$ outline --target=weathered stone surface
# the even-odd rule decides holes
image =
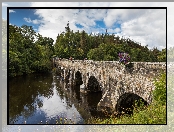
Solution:
[[[153,83],[153,79],[159,75],[161,70],[165,71],[166,69],[166,63],[164,62],[152,62],[154,63],[148,62],[132,62],[131,66],[129,67],[123,67],[125,66],[119,64],[119,62],[115,61],[107,61],[77,60],[72,61],[66,60],[62,60],[56,62],[57,67],[60,67],[64,69],[64,73],[61,75],[65,78],[68,74],[73,80],[75,77],[76,72],[77,74],[77,70],[81,75],[81,79],[86,90],[87,90],[87,86],[89,86],[89,80],[91,76],[94,76],[96,79],[100,88],[102,92],[102,98],[98,104],[98,110],[107,109],[105,108],[112,110],[110,111],[114,111],[118,100],[123,93],[128,93],[130,92],[135,94],[141,97],[149,104],[151,103],[152,99],[152,92],[155,88]],[[69,70],[72,71],[70,74]]]

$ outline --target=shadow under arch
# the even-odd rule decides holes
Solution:
[[[92,117],[102,117],[104,114],[97,110],[97,106],[102,97],[102,92],[91,92],[89,93],[88,93],[86,97],[87,97],[87,102],[90,113]]]
[[[82,73],[81,75],[80,71],[77,71],[75,74],[75,85],[77,86],[78,85],[82,85],[83,84],[82,77]]]
[[[135,106],[135,102],[137,102],[137,107],[140,107],[141,105],[146,106],[148,105],[147,100],[146,102],[143,98],[136,94],[132,93],[123,93],[125,94],[121,95],[117,102],[116,106],[115,107],[116,113],[117,111],[117,116],[119,117],[124,114],[131,115],[133,115],[133,110]]]
[[[98,81],[97,80],[94,76],[90,76],[90,77],[87,84],[87,91],[90,92],[101,92],[101,88]]]

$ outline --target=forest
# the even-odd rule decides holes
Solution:
[[[51,71],[52,67],[52,58],[56,56],[60,58],[67,58],[72,57],[76,60],[78,59],[82,60],[86,58],[90,60],[101,61],[118,61],[118,53],[123,52],[127,52],[130,56],[130,62],[166,62],[166,48],[161,51],[155,47],[152,50],[148,49],[148,45],[142,47],[141,44],[132,40],[117,36],[114,34],[108,34],[106,28],[106,32],[101,34],[87,34],[84,30],[80,32],[71,30],[68,22],[65,28],[65,31],[57,35],[56,43],[52,38],[44,37],[40,34],[35,32],[31,26],[24,25],[20,27],[13,25],[9,25],[9,30],[8,34],[9,38],[8,43],[8,56],[9,76],[12,77],[19,75],[23,75],[31,73],[40,72],[47,72]],[[173,61],[173,52],[170,52],[169,56],[172,56],[170,60]],[[3,22],[4,26],[5,24],[4,20]]]

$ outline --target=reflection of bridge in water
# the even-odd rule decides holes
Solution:
[[[97,105],[97,109],[100,110],[106,110],[111,112],[116,110],[115,109],[115,108],[120,109],[117,107],[120,107],[117,102],[119,102],[119,104],[124,104],[123,102],[132,98],[136,99],[138,97],[143,100],[149,104],[151,103],[152,99],[152,92],[155,88],[153,82],[154,77],[157,77],[160,73],[160,71],[165,71],[166,67],[166,63],[164,62],[152,62],[154,63],[148,62],[134,62],[129,65],[126,68],[119,64],[118,62],[114,61],[106,61],[76,60],[71,61],[69,60],[54,60],[55,63],[54,63],[58,70],[61,70],[61,76],[66,80],[79,80],[75,82],[82,85],[85,92],[95,92],[102,91],[102,97]],[[125,101],[125,99],[127,95],[127,99]],[[128,94],[125,93],[129,93],[128,97]]]
[[[97,111],[97,105],[100,100],[102,96],[101,92],[95,93],[83,94],[85,93],[80,92],[80,85],[73,85],[71,81],[62,81],[62,79],[57,79],[57,76],[55,81],[58,81],[57,85],[59,86],[57,87],[62,89],[57,89],[58,92],[60,92],[59,95],[62,95],[62,100],[65,96],[66,100],[66,103],[68,107],[72,107],[73,104],[74,106],[80,114],[81,115],[83,119],[87,119],[91,117],[92,115],[92,117],[97,116],[95,117],[100,116],[101,118],[101,112]]]

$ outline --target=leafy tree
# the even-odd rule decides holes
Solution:
[[[35,72],[45,72],[51,70],[51,58],[54,53],[53,40],[52,38],[44,37],[43,38],[40,34],[36,34],[36,33],[31,26],[24,25],[20,27],[18,27],[14,25],[9,25],[9,76],[13,76],[27,74]]]
[[[158,61],[163,62],[167,61],[166,60],[166,49],[167,48],[163,49],[162,50],[157,57],[158,59]]]
[[[100,45],[98,48],[92,49],[89,51],[87,55],[89,59],[98,60],[110,61],[117,60],[118,58],[119,49],[118,49],[116,45],[112,44],[103,44],[105,43],[101,44]]]

